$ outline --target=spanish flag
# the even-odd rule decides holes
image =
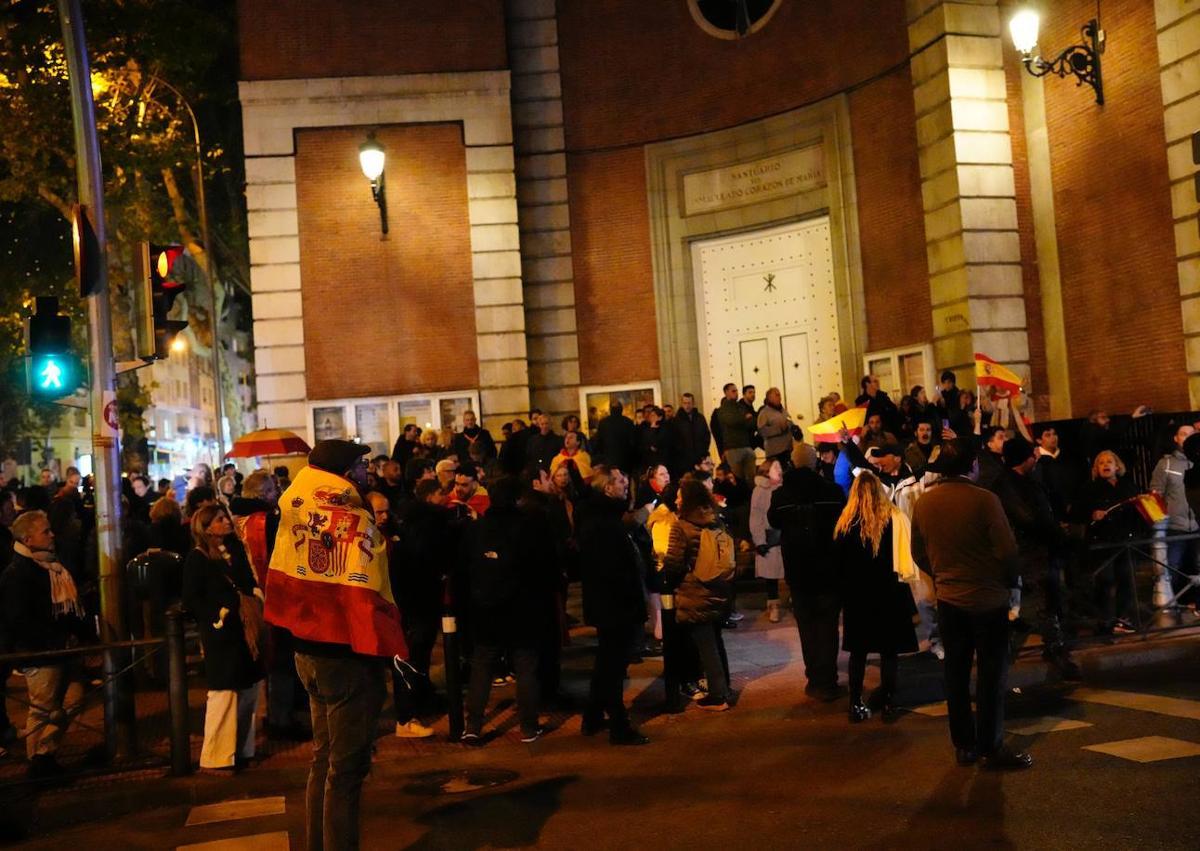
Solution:
[[[1168,517],[1167,506],[1162,495],[1155,493],[1146,493],[1135,498],[1134,503],[1137,509],[1145,521],[1150,524],[1156,523]]]
[[[1002,390],[1008,390],[1014,393],[1019,393],[1021,389],[1021,378],[1010,370],[984,354],[975,353],[975,369],[977,384],[994,386]]]
[[[853,436],[861,433],[865,423],[867,408],[863,406],[850,409],[829,419],[808,428],[807,433],[816,442],[841,442],[840,432],[843,427]]]
[[[303,469],[280,498],[281,518],[266,582],[265,617],[268,622],[286,629],[301,640],[348,645],[356,653],[379,657],[408,656],[400,616],[390,588],[386,542],[352,484],[341,476],[310,466]]]

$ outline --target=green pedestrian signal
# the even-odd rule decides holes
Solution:
[[[82,371],[77,358],[71,352],[70,329],[70,318],[58,314],[58,299],[51,297],[36,297],[34,315],[26,319],[27,377],[27,388],[31,396],[44,400],[54,400],[73,394],[79,385]]]
[[[38,385],[40,390],[63,390],[63,370],[56,359],[52,356],[47,357],[38,374]]]

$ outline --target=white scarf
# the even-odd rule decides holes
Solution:
[[[57,561],[52,551],[33,551],[18,541],[14,546],[15,553],[30,559],[48,572],[50,577],[52,610],[55,617],[60,617],[67,614],[73,614],[78,617],[83,617],[84,613],[73,578],[66,568]]]

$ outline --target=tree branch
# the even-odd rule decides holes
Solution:
[[[40,198],[48,203],[55,208],[66,221],[70,222],[72,219],[72,206],[50,189],[43,185],[39,185],[37,190]]]
[[[171,205],[181,240],[185,245],[188,251],[199,264],[204,268],[204,256],[205,247],[200,244],[190,225],[184,199],[172,169],[164,167],[162,174],[164,183]]]

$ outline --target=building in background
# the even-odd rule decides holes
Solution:
[[[1085,85],[1026,73],[1006,29],[1015,5],[995,2],[773,0],[751,3],[752,27],[739,36],[724,4],[696,0],[480,1],[452,4],[242,0],[238,7],[259,420],[315,438],[345,436],[388,447],[404,422],[444,426],[468,403],[492,430],[535,405],[558,415],[598,411],[628,391],[671,402],[687,390],[711,410],[725,381],[781,387],[788,409],[812,422],[818,398],[833,389],[853,399],[862,374],[875,371],[891,393],[931,384],[945,367],[973,386],[973,353],[982,352],[1020,372],[1037,417],[1081,416],[1094,407],[1124,412],[1145,401],[1164,411],[1200,406],[1200,249],[1190,141],[1200,89],[1200,12],[1183,0],[1110,0],[1103,5],[1105,105]],[[1076,42],[1094,6],[1053,0],[1040,3],[1045,56]],[[368,138],[384,147],[387,233],[358,157]]]

